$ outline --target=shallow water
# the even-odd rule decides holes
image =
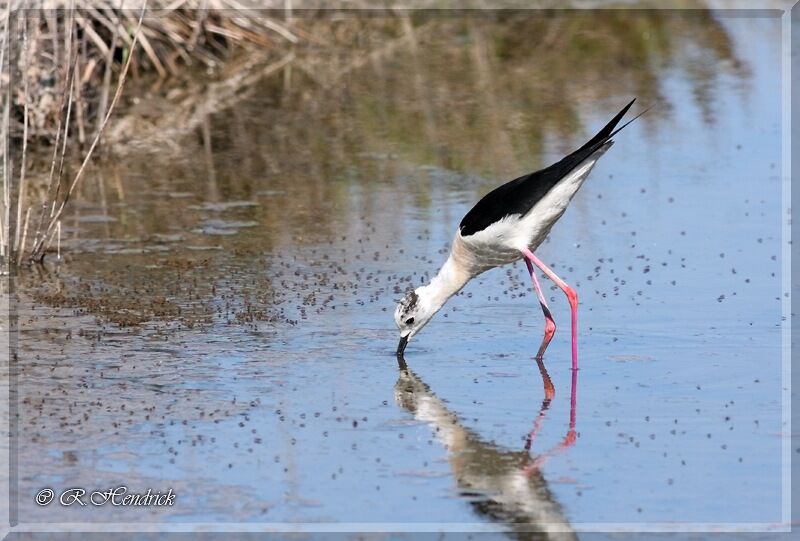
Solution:
[[[786,432],[781,423],[781,229],[788,214],[780,199],[780,19],[645,12],[619,37],[620,15],[446,15],[397,21],[374,18],[358,38],[380,53],[367,57],[350,46],[323,62],[312,52],[299,54],[290,71],[260,81],[241,104],[217,114],[177,148],[161,147],[96,169],[64,224],[66,260],[19,276],[19,519],[22,523],[95,521],[193,523],[366,523],[398,530],[423,522],[422,529],[556,530],[564,539],[584,530],[651,527],[765,529],[782,521],[781,451]],[[597,129],[633,95],[656,109],[622,132],[537,254],[580,292],[580,372],[571,379],[567,302],[556,288],[548,294],[559,330],[544,359],[556,396],[547,402],[535,355],[544,323],[523,264],[496,269],[475,279],[411,342],[405,355],[410,372],[397,371],[392,311],[404,291],[434,275],[461,217],[479,196],[503,179],[549,164]],[[43,487],[106,488],[123,484],[136,491],[174,489],[175,507],[149,509],[37,506],[33,496]],[[528,52],[517,41],[521,31],[545,36],[551,43]]]

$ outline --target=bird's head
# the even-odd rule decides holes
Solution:
[[[413,291],[408,292],[405,296],[399,303],[394,314],[395,322],[400,332],[400,341],[397,351],[397,356],[402,356],[404,350],[408,342],[433,316],[437,310],[429,301],[425,286],[422,286]]]

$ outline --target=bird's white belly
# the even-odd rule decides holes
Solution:
[[[515,262],[522,257],[519,249],[515,247],[514,243],[509,240],[513,229],[509,228],[500,235],[471,235],[465,238],[458,232],[455,238],[452,251],[453,255],[464,269],[474,276],[492,268]],[[490,227],[495,228],[497,223]]]
[[[457,232],[453,252],[475,275],[495,267],[515,262],[523,257],[521,251],[524,247],[535,250],[547,235],[552,225],[555,220],[551,220],[549,215],[539,217],[532,212],[523,217],[516,215],[507,217],[476,234],[464,237]]]
[[[469,266],[474,274],[478,274],[492,268],[515,262],[521,258],[521,254],[520,250],[500,249],[491,246],[469,245],[468,248],[472,256],[472,264]]]

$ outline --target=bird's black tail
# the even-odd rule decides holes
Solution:
[[[557,168],[561,176],[564,176],[610,142],[611,138],[628,125],[650,109],[646,109],[638,115],[618,128],[616,128],[621,120],[636,100],[636,98],[634,98],[592,138],[585,144],[577,150],[564,158],[552,167]]]
[[[580,153],[585,150],[590,149],[596,149],[606,142],[620,130],[629,124],[632,120],[627,123],[617,130],[615,131],[614,129],[630,108],[636,100],[635,97],[591,139],[575,153]]]

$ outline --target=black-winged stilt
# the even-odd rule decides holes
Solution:
[[[617,125],[635,101],[634,98],[611,121],[583,146],[549,167],[515,179],[489,192],[464,216],[456,233],[448,259],[431,282],[408,293],[400,302],[395,311],[395,321],[400,331],[400,340],[396,355],[401,358],[409,340],[424,327],[449,298],[462,289],[470,279],[489,269],[524,259],[538,297],[546,322],[543,340],[536,357],[541,359],[555,331],[556,327],[533,267],[537,267],[566,294],[571,308],[572,368],[577,370],[577,315],[578,301],[576,292],[534,255],[534,251],[546,237],[554,223],[559,219],[597,161],[613,144],[611,138],[641,114],[615,130]]]

